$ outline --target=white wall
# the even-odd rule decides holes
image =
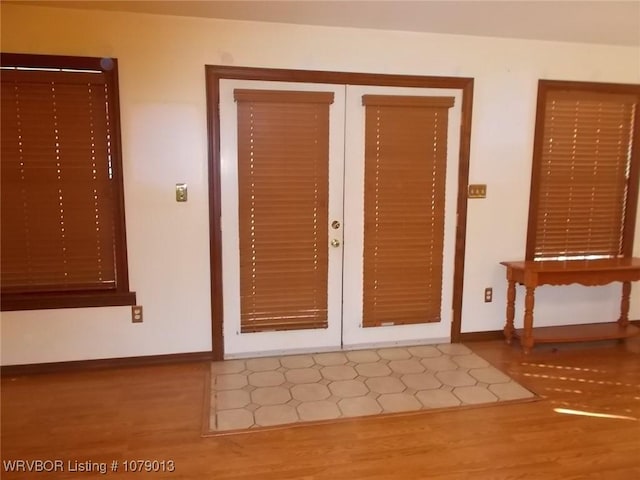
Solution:
[[[475,87],[470,182],[488,184],[488,199],[469,201],[462,332],[500,330],[504,323],[505,282],[500,260],[519,260],[524,255],[536,91],[538,78],[636,83],[640,82],[640,48],[635,48],[355,29],[314,27],[121,13],[96,12],[2,4],[1,51],[14,52],[117,57],[119,64],[125,191],[130,283],[144,309],[144,324],[132,324],[128,307],[12,312],[3,312],[1,322],[2,365],[202,351],[211,349],[209,260],[208,243],[206,106],[204,64],[210,64],[383,73],[466,76],[475,78]],[[596,288],[574,287],[540,289],[536,305],[536,324],[596,322],[616,318],[619,304],[618,286]],[[174,199],[174,183],[189,183],[189,203],[177,204]],[[640,311],[640,294],[633,293],[631,314],[634,319]],[[483,289],[494,286],[494,303],[482,303]]]

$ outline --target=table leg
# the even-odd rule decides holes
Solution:
[[[533,314],[535,299],[534,297],[535,287],[531,287],[527,286],[526,289],[525,303],[524,320],[524,328],[521,340],[521,344],[525,353],[529,353],[534,344],[533,331]]]
[[[511,343],[513,337],[514,331],[515,304],[516,294],[515,281],[508,281],[507,295],[506,318],[506,323],[503,331],[504,331],[505,338],[507,343]]]
[[[618,320],[619,327],[626,328],[629,323],[628,315],[630,304],[631,282],[627,281],[622,283],[621,311],[620,317]]]

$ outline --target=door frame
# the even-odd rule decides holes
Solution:
[[[207,104],[208,160],[210,263],[211,291],[212,354],[214,360],[224,360],[223,324],[222,277],[221,195],[219,93],[219,79],[226,79],[314,83],[400,87],[411,87],[460,90],[462,94],[459,162],[458,167],[457,218],[456,227],[452,306],[451,343],[460,342],[467,213],[467,192],[470,152],[474,79],[466,77],[445,77],[410,75],[380,74],[244,67],[212,65],[205,65],[205,72]]]

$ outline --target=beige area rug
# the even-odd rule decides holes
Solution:
[[[208,422],[205,434],[224,434],[316,422],[392,413],[410,412],[520,400],[535,400],[536,396],[460,343],[439,345],[404,347],[223,361],[211,363]]]

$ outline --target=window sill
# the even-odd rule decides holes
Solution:
[[[41,293],[7,294],[2,294],[0,301],[0,311],[9,311],[32,310],[68,308],[100,307],[111,306],[127,306],[136,304],[136,296],[135,292],[101,292],[92,291],[88,292]]]

